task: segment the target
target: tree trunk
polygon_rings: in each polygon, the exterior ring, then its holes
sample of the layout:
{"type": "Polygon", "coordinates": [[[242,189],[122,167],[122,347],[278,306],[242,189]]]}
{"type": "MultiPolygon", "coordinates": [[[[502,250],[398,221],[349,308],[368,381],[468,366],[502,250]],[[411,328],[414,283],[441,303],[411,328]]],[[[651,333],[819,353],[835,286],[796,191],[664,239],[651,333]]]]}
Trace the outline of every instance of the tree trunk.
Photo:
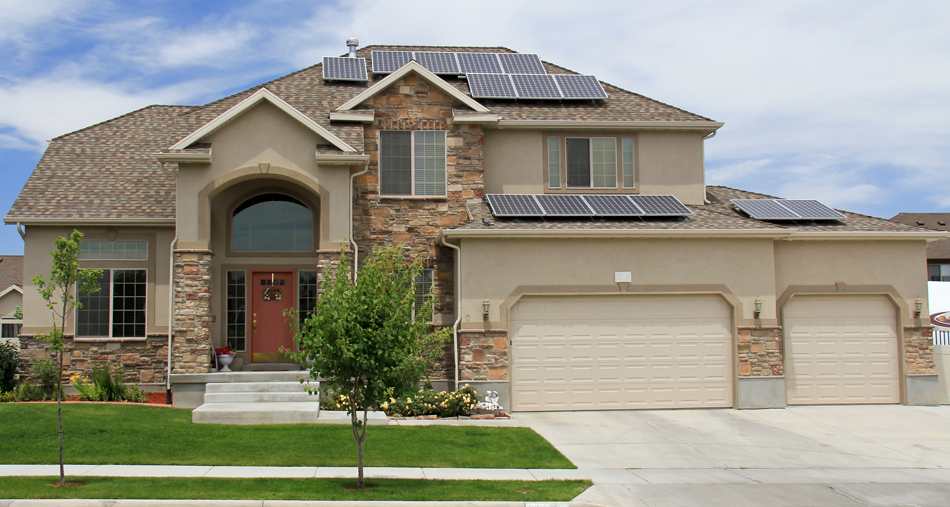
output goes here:
{"type": "Polygon", "coordinates": [[[58,417],[59,447],[60,477],[60,487],[65,487],[64,457],[63,456],[63,433],[61,399],[62,390],[63,358],[63,351],[58,351],[58,360],[59,372],[56,390],[58,417]]]}

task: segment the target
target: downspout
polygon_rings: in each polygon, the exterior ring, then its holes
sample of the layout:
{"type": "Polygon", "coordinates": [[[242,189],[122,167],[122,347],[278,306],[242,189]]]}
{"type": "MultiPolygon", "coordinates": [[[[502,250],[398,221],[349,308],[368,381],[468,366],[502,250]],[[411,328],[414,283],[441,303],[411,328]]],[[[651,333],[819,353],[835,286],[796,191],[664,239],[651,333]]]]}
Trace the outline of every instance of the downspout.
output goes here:
{"type": "MultiPolygon", "coordinates": [[[[174,304],[174,252],[177,245],[178,238],[176,224],[176,234],[170,245],[170,254],[169,265],[170,269],[169,276],[169,298],[168,321],[168,335],[166,373],[166,404],[171,406],[172,402],[171,383],[170,378],[171,374],[173,335],[174,331],[173,320],[174,316],[173,312],[174,304]]],[[[178,171],[167,171],[175,174],[176,191],[178,180],[178,171]]],[[[161,162],[156,160],[162,170],[166,170],[164,166],[161,162]]]]}
{"type": "MultiPolygon", "coordinates": [[[[703,155],[703,177],[704,199],[704,203],[708,204],[710,203],[706,197],[706,177],[705,156],[705,152],[703,155]]],[[[706,139],[711,139],[716,136],[718,130],[714,130],[702,138],[703,143],[706,139]]]]}
{"type": "Polygon", "coordinates": [[[22,239],[25,241],[25,232],[20,222],[16,223],[17,230],[22,239]]]}
{"type": "Polygon", "coordinates": [[[455,391],[459,390],[459,373],[460,367],[459,362],[458,331],[461,319],[462,304],[461,293],[461,281],[460,277],[461,269],[461,254],[460,247],[447,242],[443,234],[441,238],[441,243],[445,246],[455,250],[455,274],[454,281],[456,285],[455,295],[457,304],[457,308],[456,313],[457,317],[453,327],[453,348],[455,365],[454,370],[454,383],[455,391]]]}
{"type": "Polygon", "coordinates": [[[369,169],[368,163],[363,170],[352,174],[351,173],[350,190],[349,221],[351,231],[349,241],[353,251],[354,262],[353,267],[353,280],[355,284],[358,276],[358,259],[359,255],[358,250],[358,246],[354,239],[355,232],[353,224],[354,195],[355,191],[354,185],[355,181],[355,177],[365,174],[369,169]]]}

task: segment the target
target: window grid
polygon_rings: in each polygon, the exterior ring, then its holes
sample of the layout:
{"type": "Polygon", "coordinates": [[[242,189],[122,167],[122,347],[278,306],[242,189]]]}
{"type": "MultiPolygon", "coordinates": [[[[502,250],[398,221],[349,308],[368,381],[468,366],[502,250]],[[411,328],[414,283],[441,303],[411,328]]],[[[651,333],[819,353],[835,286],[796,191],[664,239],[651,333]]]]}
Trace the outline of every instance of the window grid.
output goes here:
{"type": "Polygon", "coordinates": [[[78,297],[79,302],[82,306],[77,311],[77,323],[76,336],[81,337],[109,337],[111,305],[110,289],[111,285],[111,270],[103,270],[103,274],[99,281],[99,290],[90,294],[79,290],[78,297]]]}
{"type": "Polygon", "coordinates": [[[113,288],[112,301],[113,307],[112,316],[113,320],[112,329],[112,336],[118,338],[145,337],[145,312],[147,287],[145,270],[113,270],[113,288]]]}
{"type": "Polygon", "coordinates": [[[413,147],[415,167],[413,172],[415,188],[415,194],[421,196],[441,196],[446,194],[446,158],[445,131],[414,131],[413,135],[414,139],[413,147]]]}
{"type": "Polygon", "coordinates": [[[422,269],[416,277],[414,281],[415,293],[415,311],[417,314],[421,311],[432,288],[433,280],[433,269],[422,269]]]}
{"type": "Polygon", "coordinates": [[[236,208],[232,215],[232,238],[231,249],[236,252],[307,252],[313,249],[313,212],[303,203],[289,196],[278,194],[264,194],[249,199],[236,208]]]}
{"type": "Polygon", "coordinates": [[[447,152],[445,131],[381,131],[379,136],[380,168],[380,194],[385,195],[428,196],[446,196],[446,160],[447,152]]]}
{"type": "Polygon", "coordinates": [[[227,344],[237,351],[246,351],[246,275],[244,270],[238,271],[227,271],[227,295],[226,336],[227,344]]]}
{"type": "Polygon", "coordinates": [[[83,241],[80,246],[79,260],[148,260],[148,241],[83,241]]]}
{"type": "Polygon", "coordinates": [[[634,144],[632,138],[622,138],[622,168],[623,186],[626,188],[635,188],[634,154],[634,144]]]}
{"type": "Polygon", "coordinates": [[[548,170],[549,188],[560,188],[561,184],[560,177],[560,138],[556,137],[548,137],[548,170]]]}
{"type": "Polygon", "coordinates": [[[318,296],[317,275],[317,271],[298,271],[298,312],[301,322],[305,321],[313,312],[316,307],[318,296]]]}
{"type": "Polygon", "coordinates": [[[591,138],[591,155],[592,187],[597,188],[616,188],[617,184],[617,171],[616,138],[591,138]]]}

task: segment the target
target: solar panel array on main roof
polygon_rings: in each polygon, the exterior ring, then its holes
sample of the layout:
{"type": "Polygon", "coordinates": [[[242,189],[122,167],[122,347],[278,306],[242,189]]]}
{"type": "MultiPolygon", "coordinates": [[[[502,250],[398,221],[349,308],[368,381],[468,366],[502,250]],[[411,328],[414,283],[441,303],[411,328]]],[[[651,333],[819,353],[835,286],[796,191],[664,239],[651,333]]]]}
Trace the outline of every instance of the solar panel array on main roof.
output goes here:
{"type": "Polygon", "coordinates": [[[455,54],[458,60],[461,73],[465,74],[474,73],[504,73],[495,53],[472,53],[462,52],[455,54]]]}
{"type": "Polygon", "coordinates": [[[497,54],[505,73],[512,74],[547,74],[537,54],[507,53],[499,53],[497,54]]]}
{"type": "Polygon", "coordinates": [[[607,94],[594,76],[566,75],[506,74],[472,73],[468,77],[472,98],[542,99],[590,99],[594,100],[607,98],[607,94]],[[567,81],[572,87],[565,92],[563,87],[559,85],[561,76],[573,78],[585,78],[581,80],[573,80],[567,81]],[[582,89],[579,84],[585,85],[582,89]],[[592,83],[596,83],[596,89],[592,83]]]}
{"type": "Polygon", "coordinates": [[[448,52],[415,52],[415,58],[423,67],[436,74],[444,74],[457,75],[461,74],[459,65],[456,57],[456,53],[448,52]]]}
{"type": "Polygon", "coordinates": [[[557,82],[559,88],[562,93],[564,98],[585,99],[590,99],[607,98],[607,94],[598,80],[594,76],[584,75],[560,74],[554,76],[557,82]]]}
{"type": "Polygon", "coordinates": [[[544,75],[532,74],[510,74],[515,90],[519,98],[535,99],[563,98],[556,84],[553,76],[545,74],[544,75]]]}
{"type": "Polygon", "coordinates": [[[413,59],[413,52],[409,51],[372,51],[371,56],[373,73],[390,73],[399,69],[413,59]]]}
{"type": "Polygon", "coordinates": [[[730,199],[733,204],[752,218],[759,220],[846,220],[846,216],[816,200],[757,199],[730,199]]]}
{"type": "Polygon", "coordinates": [[[607,217],[637,216],[656,217],[681,217],[691,215],[692,211],[672,195],[662,195],[576,194],[487,194],[487,198],[493,215],[499,217],[607,217]]]}
{"type": "Polygon", "coordinates": [[[502,74],[478,74],[474,73],[468,75],[469,86],[473,97],[478,98],[515,98],[516,94],[514,86],[508,75],[502,74]]]}
{"type": "Polygon", "coordinates": [[[531,74],[546,74],[546,70],[537,54],[508,53],[492,53],[405,51],[372,51],[373,73],[392,73],[413,59],[435,74],[457,75],[475,72],[486,73],[531,74]]]}
{"type": "Polygon", "coordinates": [[[351,81],[367,81],[366,58],[336,57],[323,57],[323,79],[328,80],[351,81]]]}

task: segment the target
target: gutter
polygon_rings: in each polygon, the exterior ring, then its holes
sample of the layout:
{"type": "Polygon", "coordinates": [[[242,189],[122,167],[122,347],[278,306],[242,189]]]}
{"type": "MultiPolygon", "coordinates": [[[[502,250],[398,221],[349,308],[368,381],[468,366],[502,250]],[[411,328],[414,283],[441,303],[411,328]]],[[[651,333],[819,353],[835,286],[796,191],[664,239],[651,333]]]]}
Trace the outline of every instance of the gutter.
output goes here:
{"type": "Polygon", "coordinates": [[[21,239],[25,241],[25,238],[26,234],[21,224],[21,222],[16,222],[17,231],[21,237],[21,239]]]}
{"type": "Polygon", "coordinates": [[[459,373],[460,367],[459,363],[458,332],[461,319],[462,303],[461,292],[462,286],[460,277],[461,273],[461,251],[459,246],[447,242],[446,237],[443,233],[440,238],[441,244],[451,249],[455,250],[455,267],[456,273],[454,279],[455,286],[456,310],[457,317],[453,325],[453,340],[454,366],[454,389],[456,392],[459,388],[459,373]]]}
{"type": "Polygon", "coordinates": [[[950,238],[950,233],[941,231],[811,231],[795,228],[781,230],[759,229],[634,229],[596,230],[574,229],[475,229],[465,230],[453,229],[445,230],[441,233],[448,238],[640,238],[669,238],[673,239],[700,238],[762,238],[792,241],[797,240],[896,240],[900,241],[923,240],[931,241],[950,238]]]}
{"type": "Polygon", "coordinates": [[[212,163],[212,156],[211,151],[207,153],[157,153],[153,155],[153,158],[161,164],[169,162],[186,163],[212,163]]]}
{"type": "Polygon", "coordinates": [[[497,128],[520,129],[561,128],[575,130],[600,129],[621,130],[714,130],[723,126],[724,122],[706,121],[582,121],[560,120],[498,120],[497,128]]]}
{"type": "Polygon", "coordinates": [[[65,226],[78,225],[86,226],[95,225],[100,225],[104,226],[113,225],[136,226],[159,226],[176,225],[176,219],[162,218],[46,218],[24,217],[12,217],[8,216],[4,218],[4,223],[10,225],[16,224],[31,225],[61,225],[65,226]]]}

